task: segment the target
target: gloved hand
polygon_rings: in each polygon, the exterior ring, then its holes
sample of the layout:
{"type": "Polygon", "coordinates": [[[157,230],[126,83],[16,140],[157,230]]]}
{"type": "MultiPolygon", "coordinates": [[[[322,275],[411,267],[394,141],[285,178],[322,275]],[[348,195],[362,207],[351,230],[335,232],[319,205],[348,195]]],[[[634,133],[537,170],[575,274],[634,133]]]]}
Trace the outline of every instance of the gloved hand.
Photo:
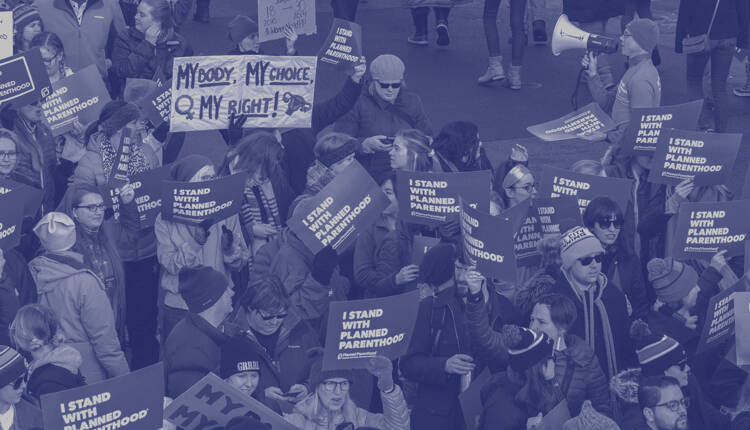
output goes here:
{"type": "Polygon", "coordinates": [[[322,285],[329,285],[334,270],[338,263],[338,255],[334,249],[329,245],[324,248],[315,255],[313,260],[312,277],[322,285]]]}
{"type": "Polygon", "coordinates": [[[388,392],[392,389],[394,384],[392,371],[393,369],[391,360],[383,356],[375,356],[368,359],[366,370],[377,378],[377,384],[380,391],[384,392],[388,392]]]}
{"type": "Polygon", "coordinates": [[[228,128],[227,130],[228,134],[228,140],[227,145],[232,146],[238,142],[243,136],[243,126],[247,120],[247,116],[242,114],[238,115],[233,113],[230,118],[228,128]]]}

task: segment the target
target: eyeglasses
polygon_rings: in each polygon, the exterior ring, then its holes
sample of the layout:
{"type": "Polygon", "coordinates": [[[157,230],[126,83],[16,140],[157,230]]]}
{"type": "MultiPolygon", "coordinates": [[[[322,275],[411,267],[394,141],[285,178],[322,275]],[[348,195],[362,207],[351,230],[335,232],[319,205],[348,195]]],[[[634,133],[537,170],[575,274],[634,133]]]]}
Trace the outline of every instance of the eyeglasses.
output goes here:
{"type": "Polygon", "coordinates": [[[521,186],[514,186],[511,188],[518,189],[523,189],[528,193],[532,193],[533,190],[537,188],[538,184],[537,182],[536,182],[521,186]]]}
{"type": "Polygon", "coordinates": [[[15,151],[0,151],[0,159],[4,158],[7,159],[14,158],[17,156],[17,152],[15,151]]]}
{"type": "Polygon", "coordinates": [[[601,263],[603,259],[604,254],[601,254],[601,253],[594,256],[590,256],[581,258],[577,260],[584,266],[589,266],[594,261],[598,262],[596,263],[601,263]]]}
{"type": "Polygon", "coordinates": [[[668,408],[671,412],[679,412],[681,407],[685,409],[689,408],[690,402],[690,398],[684,398],[680,400],[674,400],[658,404],[653,406],[654,408],[659,407],[664,407],[668,408]]]}
{"type": "Polygon", "coordinates": [[[334,381],[326,381],[322,382],[324,389],[329,392],[334,392],[337,386],[341,392],[350,390],[350,383],[347,379],[346,381],[342,381],[338,382],[334,381]]]}
{"type": "Polygon", "coordinates": [[[266,321],[270,321],[276,319],[281,320],[285,319],[288,315],[288,313],[282,313],[274,315],[267,315],[260,311],[258,311],[258,313],[263,320],[266,321]]]}
{"type": "Polygon", "coordinates": [[[608,229],[612,227],[613,226],[617,229],[621,229],[624,223],[624,221],[620,219],[611,220],[609,219],[597,219],[596,222],[600,227],[602,229],[608,229]]]}
{"type": "Polygon", "coordinates": [[[386,89],[391,88],[396,89],[400,88],[402,84],[401,82],[395,83],[385,83],[378,81],[379,86],[383,89],[386,89]]]}
{"type": "Polygon", "coordinates": [[[49,65],[53,63],[59,56],[59,54],[57,54],[52,57],[48,58],[42,58],[45,65],[49,65]]]}
{"type": "Polygon", "coordinates": [[[18,390],[26,380],[27,378],[27,374],[25,373],[12,382],[12,386],[14,390],[18,390]]]}
{"type": "Polygon", "coordinates": [[[79,205],[74,207],[77,208],[84,208],[92,212],[102,212],[105,210],[106,206],[103,204],[93,204],[89,205],[79,205]]]}

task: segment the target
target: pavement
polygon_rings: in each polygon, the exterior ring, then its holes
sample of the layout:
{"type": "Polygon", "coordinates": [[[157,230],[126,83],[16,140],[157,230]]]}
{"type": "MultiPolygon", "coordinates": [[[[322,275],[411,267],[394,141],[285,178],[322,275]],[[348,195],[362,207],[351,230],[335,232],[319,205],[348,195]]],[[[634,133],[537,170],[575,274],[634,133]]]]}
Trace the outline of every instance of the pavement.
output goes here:
{"type": "MultiPolygon", "coordinates": [[[[525,127],[565,115],[572,110],[570,99],[574,87],[582,52],[568,51],[557,57],[553,56],[548,46],[529,46],[525,52],[523,74],[525,84],[522,90],[514,91],[501,84],[482,86],[476,85],[476,79],[486,69],[487,53],[482,23],[482,0],[476,0],[453,9],[450,16],[451,45],[447,47],[436,47],[434,31],[430,35],[430,45],[424,48],[406,44],[406,38],[413,30],[410,14],[402,5],[402,0],[370,0],[358,9],[357,20],[363,27],[363,45],[365,54],[370,60],[383,53],[396,54],[406,62],[406,84],[421,96],[427,113],[436,129],[453,120],[471,120],[479,126],[480,134],[492,159],[500,160],[508,155],[510,144],[518,142],[528,146],[533,165],[550,164],[565,168],[578,159],[589,158],[598,159],[602,151],[602,144],[579,141],[545,143],[531,137],[525,127]]],[[[660,49],[662,64],[659,68],[663,85],[662,104],[668,105],[689,101],[685,92],[685,60],[683,55],[674,53],[674,31],[679,0],[653,0],[652,10],[661,30],[660,49]]],[[[220,55],[232,48],[227,38],[226,25],[237,14],[256,16],[257,0],[215,0],[211,7],[212,20],[210,24],[187,23],[182,31],[193,45],[197,55],[220,55]]],[[[731,97],[730,131],[746,134],[730,185],[733,189],[742,182],[750,157],[750,98],[731,97]]],[[[297,46],[301,55],[316,55],[330,28],[332,17],[329,0],[316,0],[318,34],[300,37],[297,46]]],[[[205,145],[211,145],[211,156],[218,161],[223,155],[223,144],[217,144],[218,133],[208,132],[192,135],[184,151],[206,151],[205,145]]],[[[334,95],[346,77],[341,73],[320,69],[315,99],[324,99],[334,95]]],[[[505,0],[498,19],[502,51],[510,57],[508,11],[505,0]]],[[[561,10],[561,0],[547,0],[542,13],[550,33],[561,10]]],[[[735,60],[730,75],[729,86],[741,86],[745,79],[744,66],[735,60]]],[[[610,57],[617,77],[624,72],[625,58],[618,54],[610,57]]],[[[265,53],[283,53],[283,41],[273,41],[263,45],[265,53]]],[[[613,19],[606,30],[612,33],[619,33],[619,19],[613,19]]],[[[430,28],[435,24],[431,15],[430,28]]]]}

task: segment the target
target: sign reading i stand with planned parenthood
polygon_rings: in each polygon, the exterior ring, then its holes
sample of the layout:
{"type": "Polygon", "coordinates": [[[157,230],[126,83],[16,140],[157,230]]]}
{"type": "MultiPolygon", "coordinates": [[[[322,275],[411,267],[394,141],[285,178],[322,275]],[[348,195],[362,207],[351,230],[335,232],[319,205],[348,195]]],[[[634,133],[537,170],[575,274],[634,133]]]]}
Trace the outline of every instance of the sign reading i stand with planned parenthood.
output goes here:
{"type": "Polygon", "coordinates": [[[632,191],[633,181],[628,179],[596,176],[573,172],[545,165],[542,169],[540,180],[539,193],[541,197],[558,198],[562,196],[570,196],[577,199],[582,214],[592,199],[599,196],[609,197],[615,201],[624,213],[629,203],[632,199],[632,191]]]}
{"type": "Polygon", "coordinates": [[[557,141],[576,138],[596,132],[607,132],[613,130],[616,126],[613,120],[595,103],[590,103],[582,108],[560,118],[543,123],[527,127],[527,131],[544,141],[557,141]]]}
{"type": "Polygon", "coordinates": [[[110,100],[109,94],[96,66],[92,64],[71,75],[52,84],[53,92],[41,103],[43,118],[54,136],[59,136],[74,129],[74,122],[78,121],[84,126],[98,119],[102,109],[110,100]]]}
{"type": "Polygon", "coordinates": [[[162,201],[161,212],[163,219],[186,224],[199,224],[206,220],[211,220],[213,224],[239,212],[246,178],[245,174],[240,173],[206,182],[187,182],[161,181],[161,197],[162,201]]]}
{"type": "Polygon", "coordinates": [[[174,60],[170,122],[170,131],[189,131],[226,129],[233,115],[243,115],[247,117],[244,127],[299,128],[309,128],[311,123],[316,74],[317,57],[293,56],[254,56],[229,55],[223,56],[181,57],[174,60]]]}
{"type": "Polygon", "coordinates": [[[636,153],[644,155],[651,155],[663,140],[662,131],[671,128],[689,130],[696,129],[699,116],[703,106],[703,99],[677,105],[646,108],[631,108],[631,115],[629,124],[623,137],[623,150],[626,155],[636,153]]]}
{"type": "Polygon", "coordinates": [[[727,250],[725,257],[740,255],[744,253],[744,242],[750,229],[750,221],[747,216],[750,211],[750,200],[736,200],[727,202],[697,203],[684,203],[680,205],[674,243],[674,257],[679,260],[692,259],[710,259],[716,251],[727,250]]]}
{"type": "Polygon", "coordinates": [[[37,101],[41,98],[48,96],[52,90],[48,75],[44,66],[39,48],[35,48],[25,52],[0,61],[0,103],[11,101],[17,106],[23,106],[37,101]]]}

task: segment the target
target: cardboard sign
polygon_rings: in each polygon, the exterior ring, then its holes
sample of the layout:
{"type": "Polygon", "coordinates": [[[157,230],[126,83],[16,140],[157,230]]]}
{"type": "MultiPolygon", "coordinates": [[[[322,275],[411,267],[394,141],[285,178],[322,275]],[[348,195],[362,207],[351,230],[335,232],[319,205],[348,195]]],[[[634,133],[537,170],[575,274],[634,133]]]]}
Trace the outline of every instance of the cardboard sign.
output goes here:
{"type": "Polygon", "coordinates": [[[370,358],[379,355],[393,360],[402,356],[407,351],[418,313],[419,303],[419,291],[415,290],[410,292],[394,296],[360,300],[331,302],[323,358],[323,370],[350,369],[365,368],[370,358]]]}
{"type": "Polygon", "coordinates": [[[540,197],[558,198],[562,196],[567,196],[575,198],[582,214],[592,199],[599,196],[606,196],[615,201],[624,213],[627,209],[628,204],[632,199],[633,181],[628,179],[604,177],[573,172],[549,166],[543,166],[540,178],[539,193],[540,197]]]}
{"type": "Polygon", "coordinates": [[[260,42],[264,42],[276,39],[284,38],[284,29],[288,24],[295,30],[297,34],[305,34],[307,35],[316,33],[316,19],[315,0],[258,0],[258,16],[259,38],[260,42]]]}
{"type": "Polygon", "coordinates": [[[0,205],[4,209],[0,211],[0,249],[5,250],[10,250],[19,244],[22,232],[22,224],[24,217],[24,209],[26,197],[21,189],[6,192],[0,195],[0,205]]]}
{"type": "Polygon", "coordinates": [[[732,299],[734,294],[738,292],[741,285],[740,281],[734,286],[711,297],[708,305],[706,317],[697,348],[695,353],[700,353],[720,344],[727,339],[735,334],[734,303],[732,299]]]}
{"type": "Polygon", "coordinates": [[[644,155],[651,155],[664,140],[660,136],[662,131],[670,128],[686,130],[695,130],[698,125],[699,116],[703,106],[703,99],[676,105],[647,108],[631,108],[631,117],[623,138],[623,153],[629,155],[635,154],[644,155]]]}
{"type": "Polygon", "coordinates": [[[411,260],[410,264],[416,265],[420,265],[426,253],[433,247],[440,243],[440,239],[435,237],[426,236],[420,235],[415,235],[413,238],[413,246],[411,260]]]}
{"type": "Polygon", "coordinates": [[[35,48],[25,52],[0,61],[0,104],[10,101],[14,101],[14,106],[19,107],[27,105],[48,96],[51,92],[51,86],[48,75],[44,66],[39,48],[35,48]]]}
{"type": "Polygon", "coordinates": [[[390,203],[377,184],[359,163],[353,162],[311,199],[311,211],[293,216],[288,222],[289,227],[308,248],[314,254],[330,244],[334,250],[344,250],[355,241],[361,230],[370,226],[376,221],[382,212],[390,203]]]}
{"type": "Polygon", "coordinates": [[[437,173],[397,171],[396,176],[397,195],[399,204],[399,218],[407,222],[433,226],[450,221],[457,220],[460,212],[459,196],[471,206],[485,212],[489,210],[489,195],[491,176],[490,170],[480,171],[452,173],[437,173]]]}
{"type": "Polygon", "coordinates": [[[254,56],[228,55],[224,56],[182,57],[174,59],[170,121],[170,130],[174,132],[227,129],[232,115],[246,115],[245,128],[263,127],[278,128],[310,128],[311,123],[316,74],[317,57],[293,56],[254,56]]]}
{"type": "Polygon", "coordinates": [[[648,181],[653,183],[675,185],[686,179],[694,178],[696,185],[721,185],[727,182],[737,156],[742,138],[742,134],[718,133],[706,133],[704,132],[669,129],[662,132],[664,143],[657,147],[652,160],[648,181]]]}
{"type": "Polygon", "coordinates": [[[162,182],[170,178],[171,165],[161,167],[132,176],[131,181],[133,185],[135,194],[135,202],[138,210],[140,227],[142,229],[148,228],[153,226],[157,216],[160,212],[162,207],[162,201],[161,192],[162,182]]]}
{"type": "Polygon", "coordinates": [[[170,79],[165,85],[157,81],[157,86],[147,95],[139,101],[139,105],[144,115],[156,129],[162,124],[170,121],[171,103],[171,94],[172,82],[170,79]]]}
{"type": "Polygon", "coordinates": [[[548,142],[579,138],[581,136],[595,132],[601,132],[605,133],[616,128],[614,121],[595,103],[590,103],[582,108],[560,118],[539,124],[527,127],[527,131],[542,140],[548,142]]]}
{"type": "Polygon", "coordinates": [[[734,305],[735,336],[736,354],[736,364],[739,366],[750,365],[750,339],[748,339],[747,333],[750,333],[750,292],[736,292],[733,297],[734,305]]]}
{"type": "Polygon", "coordinates": [[[43,118],[53,135],[58,136],[74,130],[74,122],[78,121],[85,126],[97,120],[104,106],[111,101],[109,94],[96,65],[92,64],[71,75],[52,84],[52,94],[45,98],[41,105],[43,118]]]}
{"type": "Polygon", "coordinates": [[[13,55],[13,41],[14,37],[13,26],[13,15],[12,11],[2,11],[0,14],[0,59],[4,59],[13,55]]]}
{"type": "Polygon", "coordinates": [[[338,18],[334,18],[330,32],[318,56],[322,63],[330,64],[339,68],[348,69],[359,62],[362,54],[362,30],[359,24],[338,18]]]}
{"type": "Polygon", "coordinates": [[[162,181],[161,188],[162,209],[161,213],[163,219],[181,223],[196,225],[209,218],[213,224],[240,212],[246,178],[246,174],[241,173],[205,182],[188,182],[162,181]]]}
{"type": "Polygon", "coordinates": [[[674,241],[673,257],[678,260],[695,259],[710,259],[717,251],[727,249],[726,258],[744,254],[744,242],[750,228],[750,220],[748,216],[750,212],[750,200],[736,200],[727,202],[695,203],[682,203],[680,207],[674,241]]]}
{"type": "Polygon", "coordinates": [[[24,217],[34,217],[40,209],[43,197],[43,190],[7,179],[0,178],[0,201],[9,193],[12,191],[18,191],[23,197],[23,202],[22,204],[24,217]]]}
{"type": "Polygon", "coordinates": [[[511,221],[502,217],[495,217],[472,208],[462,201],[461,208],[461,227],[462,241],[466,260],[470,261],[472,265],[476,265],[476,270],[488,278],[492,278],[515,283],[517,279],[516,272],[516,262],[514,251],[513,229],[511,221]]]}
{"type": "Polygon", "coordinates": [[[124,375],[69,390],[43,395],[41,401],[44,427],[48,429],[75,430],[113,428],[132,430],[150,430],[161,428],[163,422],[164,374],[163,364],[161,362],[124,375]]]}
{"type": "Polygon", "coordinates": [[[466,430],[481,430],[480,423],[481,416],[484,410],[481,400],[481,389],[485,386],[492,376],[486,366],[485,369],[472,381],[467,390],[459,394],[458,398],[462,411],[465,423],[466,430]]]}
{"type": "MultiPolygon", "coordinates": [[[[288,423],[280,416],[260,402],[236,389],[211,372],[174,400],[164,411],[164,418],[184,430],[195,430],[222,429],[232,418],[240,416],[250,416],[254,417],[267,425],[269,430],[295,430],[295,427],[288,423]]],[[[149,430],[161,428],[161,422],[158,426],[153,427],[149,430]]]]}

